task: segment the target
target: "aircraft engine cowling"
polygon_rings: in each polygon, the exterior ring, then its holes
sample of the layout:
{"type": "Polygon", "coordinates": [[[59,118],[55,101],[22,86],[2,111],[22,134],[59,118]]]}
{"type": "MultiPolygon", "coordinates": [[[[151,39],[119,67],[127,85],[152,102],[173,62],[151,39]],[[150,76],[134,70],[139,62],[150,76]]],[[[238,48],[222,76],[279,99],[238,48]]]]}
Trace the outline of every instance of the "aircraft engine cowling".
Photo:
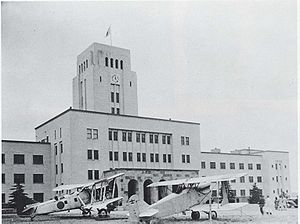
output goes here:
{"type": "Polygon", "coordinates": [[[57,203],[57,208],[59,209],[63,209],[65,205],[64,202],[60,201],[57,203]]]}

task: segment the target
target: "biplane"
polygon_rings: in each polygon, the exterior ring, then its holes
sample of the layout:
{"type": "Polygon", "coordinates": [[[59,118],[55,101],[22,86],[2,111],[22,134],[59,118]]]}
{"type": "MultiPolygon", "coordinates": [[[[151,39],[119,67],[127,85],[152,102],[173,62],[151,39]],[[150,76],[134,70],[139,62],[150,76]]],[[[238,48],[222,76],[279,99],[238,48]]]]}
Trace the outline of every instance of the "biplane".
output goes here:
{"type": "Polygon", "coordinates": [[[124,198],[120,197],[115,197],[115,179],[124,175],[124,173],[120,173],[109,177],[98,180],[97,181],[85,184],[80,184],[62,185],[57,187],[52,190],[60,193],[66,191],[69,193],[61,196],[56,196],[52,199],[44,202],[30,205],[23,210],[23,214],[27,214],[31,216],[31,221],[37,215],[44,215],[57,212],[65,211],[69,211],[75,209],[80,209],[83,216],[91,216],[92,213],[97,215],[101,218],[108,216],[111,210],[115,209],[115,204],[119,202],[124,198]]]}
{"type": "MultiPolygon", "coordinates": [[[[187,211],[191,211],[191,218],[194,220],[199,220],[201,211],[207,214],[209,219],[217,219],[217,211],[216,206],[212,206],[211,202],[212,192],[212,188],[218,186],[221,182],[221,189],[223,197],[222,203],[217,208],[225,207],[228,202],[228,189],[225,189],[225,184],[222,183],[248,175],[245,173],[240,173],[238,174],[217,175],[215,176],[201,177],[175,180],[152,183],[146,187],[159,187],[178,186],[175,192],[168,195],[155,203],[151,205],[148,204],[144,201],[139,199],[137,195],[131,196],[128,201],[129,205],[129,218],[134,221],[150,223],[151,220],[163,218],[172,215],[180,213],[184,213],[187,211]]],[[[235,203],[240,205],[233,206],[235,210],[237,207],[247,205],[247,203],[235,203]]]]}

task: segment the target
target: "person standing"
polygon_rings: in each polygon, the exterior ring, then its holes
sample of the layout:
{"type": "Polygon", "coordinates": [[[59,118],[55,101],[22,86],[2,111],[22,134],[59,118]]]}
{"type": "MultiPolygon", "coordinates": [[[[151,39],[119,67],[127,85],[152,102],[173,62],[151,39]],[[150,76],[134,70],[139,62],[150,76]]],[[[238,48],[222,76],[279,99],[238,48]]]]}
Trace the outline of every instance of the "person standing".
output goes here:
{"type": "Polygon", "coordinates": [[[278,210],[278,207],[279,201],[277,197],[276,196],[274,201],[275,209],[276,210],[278,210]]]}
{"type": "Polygon", "coordinates": [[[261,196],[258,203],[259,205],[261,214],[264,215],[264,211],[263,208],[265,204],[264,196],[261,196]]]}

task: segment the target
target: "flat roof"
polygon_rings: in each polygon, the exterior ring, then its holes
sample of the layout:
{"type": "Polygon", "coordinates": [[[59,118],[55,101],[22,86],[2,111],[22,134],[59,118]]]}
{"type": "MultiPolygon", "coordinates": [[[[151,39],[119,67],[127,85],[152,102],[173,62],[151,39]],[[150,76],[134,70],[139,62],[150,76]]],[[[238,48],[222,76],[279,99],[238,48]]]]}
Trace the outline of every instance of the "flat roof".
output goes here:
{"type": "Polygon", "coordinates": [[[119,168],[116,168],[108,170],[103,171],[103,173],[112,172],[112,171],[125,170],[144,170],[159,171],[180,171],[178,172],[186,171],[199,172],[199,170],[185,169],[174,169],[168,168],[170,169],[164,168],[160,169],[156,168],[123,168],[117,167],[119,168]]]}
{"type": "Polygon", "coordinates": [[[34,128],[37,129],[52,121],[65,114],[71,111],[72,112],[88,113],[93,114],[98,114],[112,116],[116,116],[132,118],[144,119],[153,120],[163,121],[172,122],[189,124],[200,125],[200,123],[184,121],[175,120],[158,118],[146,117],[131,115],[120,115],[108,113],[96,111],[83,110],[77,109],[72,109],[70,106],[70,108],[61,113],[54,117],[34,128]]]}
{"type": "Polygon", "coordinates": [[[50,143],[48,142],[40,142],[32,141],[18,140],[2,140],[2,142],[17,143],[22,143],[37,144],[45,144],[50,145],[50,143]]]}
{"type": "Polygon", "coordinates": [[[232,151],[233,152],[235,151],[240,152],[244,151],[247,152],[247,151],[252,153],[256,153],[271,152],[275,152],[284,153],[288,153],[290,152],[280,150],[276,151],[278,150],[269,150],[253,149],[240,149],[232,151]]]}
{"type": "Polygon", "coordinates": [[[224,153],[220,152],[221,153],[215,152],[202,152],[200,153],[211,154],[215,154],[230,155],[245,156],[259,156],[259,157],[262,155],[245,154],[235,153],[226,153],[222,152],[224,153]]]}

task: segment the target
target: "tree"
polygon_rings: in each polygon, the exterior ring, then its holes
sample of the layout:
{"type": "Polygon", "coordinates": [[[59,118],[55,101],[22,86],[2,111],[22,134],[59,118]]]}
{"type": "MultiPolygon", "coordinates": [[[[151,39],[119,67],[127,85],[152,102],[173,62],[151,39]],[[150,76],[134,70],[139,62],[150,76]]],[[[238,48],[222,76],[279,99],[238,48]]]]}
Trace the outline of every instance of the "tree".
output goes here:
{"type": "Polygon", "coordinates": [[[9,199],[9,204],[17,210],[17,214],[20,215],[24,209],[26,205],[35,203],[35,201],[27,196],[27,193],[24,192],[24,186],[19,183],[16,183],[10,190],[14,191],[9,195],[10,201],[9,199]]]}
{"type": "MultiPolygon", "coordinates": [[[[221,187],[219,193],[220,191],[220,197],[223,198],[223,193],[222,188],[224,188],[227,194],[228,199],[228,202],[235,202],[235,200],[236,196],[235,191],[231,190],[231,184],[230,186],[229,181],[222,181],[221,183],[221,187]]],[[[227,199],[223,199],[226,200],[227,200],[227,199]]]]}
{"type": "Polygon", "coordinates": [[[260,200],[262,197],[262,190],[257,187],[256,184],[254,184],[252,189],[250,191],[250,196],[248,200],[249,203],[252,204],[258,204],[260,200]]]}

